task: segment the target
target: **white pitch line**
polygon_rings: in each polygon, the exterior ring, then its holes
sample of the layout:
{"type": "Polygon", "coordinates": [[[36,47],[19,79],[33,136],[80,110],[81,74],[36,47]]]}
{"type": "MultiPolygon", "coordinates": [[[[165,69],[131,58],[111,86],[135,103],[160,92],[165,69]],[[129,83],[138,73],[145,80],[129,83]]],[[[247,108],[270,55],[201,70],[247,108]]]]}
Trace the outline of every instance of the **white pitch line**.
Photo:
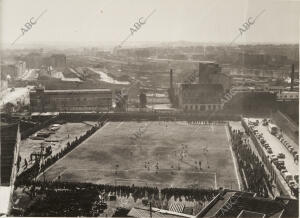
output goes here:
{"type": "Polygon", "coordinates": [[[122,122],[115,128],[119,128],[124,122],[122,122]]]}
{"type": "MultiPolygon", "coordinates": [[[[183,171],[179,171],[174,169],[169,169],[149,170],[145,170],[145,168],[130,168],[132,169],[117,170],[117,172],[127,172],[139,170],[139,172],[147,172],[152,173],[158,171],[156,172],[164,173],[175,172],[179,174],[184,174],[182,173],[191,174],[208,174],[217,176],[215,172],[208,172],[204,171],[198,172],[190,171],[192,172],[188,172],[181,170],[183,171]]],[[[67,170],[72,172],[73,171],[89,171],[106,172],[115,172],[115,168],[111,169],[97,169],[81,168],[77,168],[71,169],[73,168],[68,168],[67,170]]]]}
{"type": "Polygon", "coordinates": [[[217,177],[216,174],[218,173],[215,173],[215,189],[217,189],[217,177]]]}
{"type": "Polygon", "coordinates": [[[57,180],[59,176],[60,176],[64,173],[66,173],[64,172],[68,170],[68,168],[64,170],[59,174],[59,175],[52,180],[53,181],[57,180]]]}
{"type": "MultiPolygon", "coordinates": [[[[229,148],[230,148],[232,159],[234,164],[235,172],[237,178],[239,189],[240,190],[241,190],[241,186],[240,181],[238,175],[238,173],[235,159],[233,153],[232,149],[229,143],[228,144],[229,148]]],[[[227,126],[224,126],[224,128],[225,128],[228,141],[228,142],[230,141],[229,134],[227,126]]]]}
{"type": "Polygon", "coordinates": [[[230,136],[227,128],[225,127],[227,126],[224,126],[227,137],[229,143],[230,140],[230,136]]]}

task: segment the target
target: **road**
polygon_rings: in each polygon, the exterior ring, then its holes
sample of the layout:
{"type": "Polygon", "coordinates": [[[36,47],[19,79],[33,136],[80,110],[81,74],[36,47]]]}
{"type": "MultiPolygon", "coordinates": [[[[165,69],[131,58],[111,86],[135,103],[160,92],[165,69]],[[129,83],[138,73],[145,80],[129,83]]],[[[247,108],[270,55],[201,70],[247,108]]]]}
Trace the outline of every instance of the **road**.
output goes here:
{"type": "Polygon", "coordinates": [[[99,74],[100,78],[99,80],[109,83],[116,84],[124,85],[128,85],[131,83],[127,81],[120,81],[116,80],[109,76],[105,73],[99,70],[92,68],[89,67],[88,69],[95,73],[99,74]]]}
{"type": "MultiPolygon", "coordinates": [[[[250,136],[249,138],[245,133],[244,135],[244,139],[247,139],[249,145],[251,149],[254,153],[259,159],[263,164],[263,161],[254,144],[250,136]]],[[[232,129],[239,130],[243,132],[245,132],[245,130],[240,121],[236,122],[237,121],[230,121],[229,123],[232,128],[232,129]]],[[[277,185],[275,185],[272,190],[274,195],[276,196],[280,196],[280,193],[276,186],[277,185]]],[[[267,167],[264,167],[264,168],[269,175],[271,175],[267,167]]],[[[271,195],[273,195],[270,192],[268,193],[271,195]]]]}
{"type": "MultiPolygon", "coordinates": [[[[272,149],[273,153],[273,154],[278,155],[279,153],[283,153],[285,155],[285,159],[284,160],[286,168],[290,174],[291,173],[294,177],[294,175],[298,175],[298,166],[294,161],[294,157],[276,137],[269,132],[267,126],[263,126],[261,120],[262,122],[262,119],[258,119],[260,122],[258,126],[257,127],[258,132],[263,134],[263,136],[272,149]]],[[[251,121],[255,121],[257,119],[250,119],[251,121]]]]}

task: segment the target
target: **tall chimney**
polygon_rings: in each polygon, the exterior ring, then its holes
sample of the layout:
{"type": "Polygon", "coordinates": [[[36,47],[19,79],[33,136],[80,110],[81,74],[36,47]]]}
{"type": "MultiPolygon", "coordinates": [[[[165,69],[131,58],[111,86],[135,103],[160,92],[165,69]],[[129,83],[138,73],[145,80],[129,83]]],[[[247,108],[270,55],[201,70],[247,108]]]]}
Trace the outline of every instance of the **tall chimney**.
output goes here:
{"type": "Polygon", "coordinates": [[[294,64],[292,64],[291,78],[291,82],[290,91],[293,91],[294,81],[294,64]]]}
{"type": "Polygon", "coordinates": [[[171,68],[170,70],[170,88],[172,91],[173,87],[173,72],[171,68]]]}

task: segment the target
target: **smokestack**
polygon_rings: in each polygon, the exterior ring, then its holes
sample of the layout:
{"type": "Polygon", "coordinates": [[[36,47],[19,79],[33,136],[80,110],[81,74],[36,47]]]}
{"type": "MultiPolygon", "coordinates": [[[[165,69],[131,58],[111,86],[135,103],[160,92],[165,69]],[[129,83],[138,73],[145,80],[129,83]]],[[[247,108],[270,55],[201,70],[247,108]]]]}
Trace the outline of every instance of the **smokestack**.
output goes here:
{"type": "Polygon", "coordinates": [[[294,64],[292,64],[291,78],[291,82],[290,91],[293,91],[294,81],[294,64]]]}
{"type": "Polygon", "coordinates": [[[173,72],[171,68],[170,71],[170,89],[173,89],[173,72]]]}

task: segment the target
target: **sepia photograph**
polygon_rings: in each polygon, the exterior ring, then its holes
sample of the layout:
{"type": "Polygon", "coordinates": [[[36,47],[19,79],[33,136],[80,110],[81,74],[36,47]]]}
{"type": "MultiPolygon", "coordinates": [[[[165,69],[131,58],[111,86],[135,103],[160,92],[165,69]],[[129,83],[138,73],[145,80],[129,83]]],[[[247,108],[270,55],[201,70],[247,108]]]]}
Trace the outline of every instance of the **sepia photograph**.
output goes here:
{"type": "Polygon", "coordinates": [[[299,218],[299,76],[300,0],[0,0],[0,217],[86,217],[183,218],[220,217],[299,218]]]}

